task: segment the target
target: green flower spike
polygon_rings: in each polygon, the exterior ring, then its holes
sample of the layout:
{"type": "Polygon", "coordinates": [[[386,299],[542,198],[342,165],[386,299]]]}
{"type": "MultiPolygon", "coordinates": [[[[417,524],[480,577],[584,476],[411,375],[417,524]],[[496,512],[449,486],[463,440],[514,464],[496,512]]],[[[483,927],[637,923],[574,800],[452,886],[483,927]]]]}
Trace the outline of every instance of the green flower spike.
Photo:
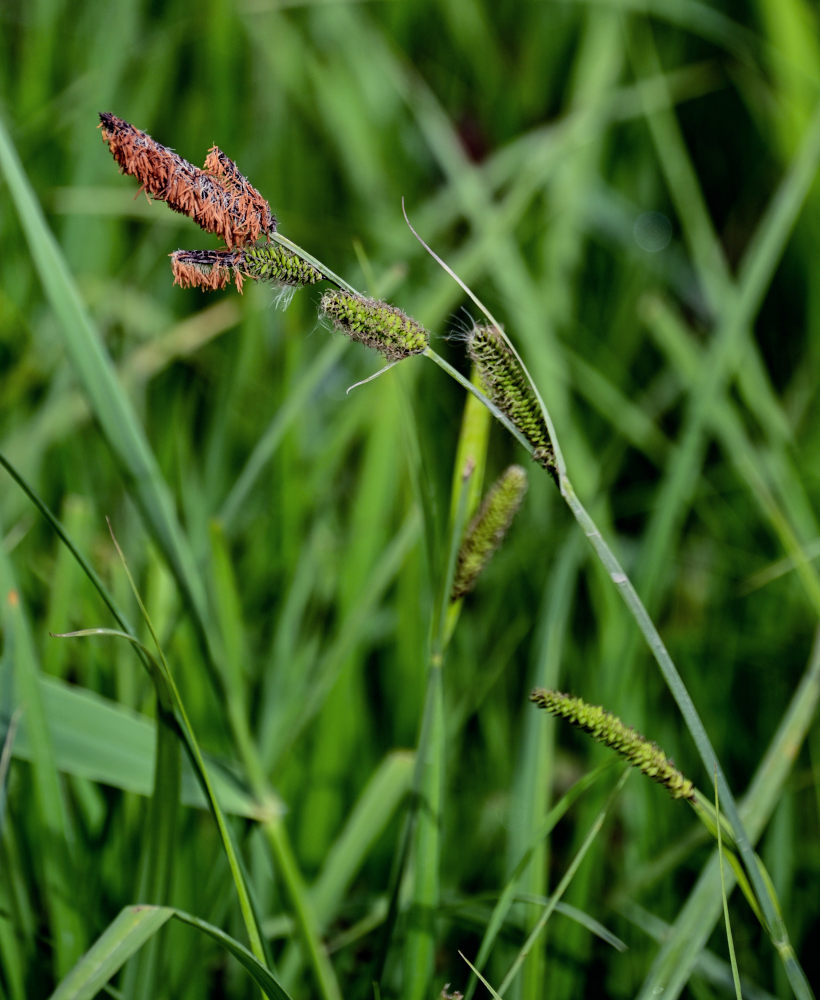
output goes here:
{"type": "Polygon", "coordinates": [[[531,696],[531,701],[556,716],[563,717],[572,724],[615,751],[653,780],[665,786],[673,798],[695,799],[694,784],[680,772],[657,745],[648,740],[635,730],[627,726],[616,716],[605,711],[602,707],[589,705],[583,699],[547,689],[535,689],[531,696]]]}
{"type": "Polygon", "coordinates": [[[455,601],[471,591],[478,577],[502,541],[519,508],[527,488],[527,478],[525,470],[520,465],[511,465],[506,469],[489,490],[480,508],[468,526],[459,550],[450,601],[455,601]]]}
{"type": "Polygon", "coordinates": [[[498,408],[520,431],[533,447],[533,458],[556,479],[557,473],[554,451],[547,426],[531,384],[519,361],[500,331],[495,326],[475,326],[469,334],[468,343],[468,352],[480,376],[483,387],[488,397],[498,408]]]}
{"type": "Polygon", "coordinates": [[[237,288],[241,293],[244,278],[266,281],[284,287],[294,287],[313,284],[323,279],[323,274],[319,270],[297,255],[275,243],[269,242],[234,250],[178,250],[171,254],[174,282],[184,287],[199,287],[210,290],[225,288],[233,276],[237,288]]]}
{"type": "Polygon", "coordinates": [[[397,308],[384,302],[351,294],[345,291],[327,291],[322,298],[320,310],[331,319],[336,327],[354,340],[380,351],[391,364],[404,358],[423,352],[429,344],[429,334],[421,325],[397,308]]]}

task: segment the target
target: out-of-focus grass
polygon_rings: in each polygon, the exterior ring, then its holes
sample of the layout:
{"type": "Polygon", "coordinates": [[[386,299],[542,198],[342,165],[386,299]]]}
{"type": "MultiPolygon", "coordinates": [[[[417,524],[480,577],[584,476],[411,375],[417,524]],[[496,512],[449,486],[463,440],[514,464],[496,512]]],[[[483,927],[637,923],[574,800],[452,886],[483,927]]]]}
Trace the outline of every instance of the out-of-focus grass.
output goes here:
{"type": "MultiPolygon", "coordinates": [[[[344,997],[369,996],[404,828],[409,761],[393,751],[415,747],[424,700],[426,645],[434,592],[421,514],[424,497],[444,534],[464,394],[419,358],[346,395],[379,361],[318,326],[315,292],[300,291],[284,312],[263,287],[209,297],[171,287],[167,252],[214,242],[120,176],[94,129],[97,111],[113,110],[196,162],[215,141],[270,199],[283,231],[357,286],[392,299],[435,331],[434,347],[461,365],[462,294],[413,241],[400,216],[402,195],[417,228],[503,319],[548,401],[576,487],[616,546],[670,647],[738,796],[756,772],[806,666],[817,615],[816,568],[805,554],[817,537],[820,316],[814,276],[820,205],[817,184],[769,229],[798,162],[809,180],[818,166],[805,151],[820,99],[817,13],[803,0],[739,5],[733,21],[704,4],[591,4],[483,5],[471,2],[377,5],[170,2],[159,11],[149,4],[6,4],[0,14],[0,113],[66,269],[39,275],[5,177],[0,213],[0,448],[59,516],[134,621],[138,619],[104,525],[108,515],[155,623],[200,743],[235,773],[244,801],[268,784],[287,805],[274,850],[259,821],[233,826],[263,924],[292,995],[316,995],[318,968],[304,942],[321,933],[344,997]]],[[[469,980],[457,950],[474,959],[494,903],[555,802],[601,752],[546,722],[526,702],[532,683],[561,686],[607,706],[663,745],[703,788],[711,787],[620,601],[534,465],[528,497],[510,536],[463,609],[444,668],[445,776],[433,994],[469,980]]],[[[73,769],[39,713],[35,669],[104,696],[124,709],[153,714],[151,685],[124,643],[55,641],[47,633],[111,622],[95,592],[10,479],[0,498],[4,551],[2,721],[25,699],[27,759],[13,758],[6,776],[0,864],[0,984],[10,998],[43,995],[137,894],[146,800],[73,769]]],[[[628,922],[639,906],[667,924],[687,915],[689,890],[707,859],[680,807],[633,777],[569,887],[566,901],[628,942],[622,954],[559,910],[508,996],[637,995],[659,951],[648,920],[628,922]]],[[[783,783],[761,849],[806,973],[817,975],[818,785],[815,745],[783,783]]],[[[542,909],[535,901],[558,886],[616,780],[600,777],[533,854],[484,974],[498,986],[542,909]]],[[[181,808],[168,903],[243,939],[238,910],[215,828],[204,812],[181,808]]],[[[176,926],[165,929],[162,979],[170,996],[250,995],[250,981],[217,947],[176,926]]],[[[779,996],[787,990],[777,959],[744,903],[731,901],[740,975],[779,996]]],[[[402,995],[401,905],[382,976],[381,996],[402,995]]],[[[493,429],[488,474],[519,456],[512,440],[493,429]]],[[[725,959],[720,929],[706,943],[725,959]]]]}

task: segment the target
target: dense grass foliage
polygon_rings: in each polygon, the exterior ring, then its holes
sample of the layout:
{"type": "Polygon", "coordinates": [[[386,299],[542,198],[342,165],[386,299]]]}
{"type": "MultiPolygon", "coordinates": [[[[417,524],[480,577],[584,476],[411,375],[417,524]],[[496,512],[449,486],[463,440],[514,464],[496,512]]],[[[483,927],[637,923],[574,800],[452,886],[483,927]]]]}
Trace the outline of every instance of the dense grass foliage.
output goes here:
{"type": "MultiPolygon", "coordinates": [[[[280,985],[290,997],[438,997],[444,987],[485,996],[459,951],[507,998],[733,995],[715,845],[690,808],[635,772],[622,784],[610,753],[528,702],[534,685],[572,691],[655,740],[709,799],[715,789],[636,625],[546,472],[479,406],[440,368],[415,355],[346,395],[384,361],[316,315],[324,285],[296,290],[288,305],[265,283],[210,293],[172,286],[169,253],[219,244],[120,174],[95,128],[101,110],[120,115],[198,165],[216,142],[270,202],[282,232],[362,292],[392,302],[432,332],[432,347],[468,376],[464,337],[479,310],[411,235],[400,210],[502,322],[544,396],[573,484],[642,596],[701,716],[773,885],[796,956],[809,980],[820,981],[820,740],[811,724],[820,687],[820,457],[818,241],[820,233],[820,19],[809,0],[763,0],[717,7],[701,2],[293,4],[248,0],[153,4],[10,0],[0,11],[0,453],[61,524],[75,552],[16,480],[0,470],[0,733],[0,998],[48,996],[126,907],[143,901],[173,907],[123,915],[98,947],[147,942],[112,980],[125,997],[251,997],[280,985]],[[508,535],[458,614],[445,609],[459,533],[489,484],[513,461],[526,465],[530,487],[508,535]],[[468,496],[462,489],[463,456],[477,456],[468,496]],[[550,920],[524,955],[526,937],[546,913],[550,920]],[[52,638],[96,626],[110,634],[52,638]]],[[[726,871],[728,910],[744,996],[790,996],[787,962],[726,871]]]]}

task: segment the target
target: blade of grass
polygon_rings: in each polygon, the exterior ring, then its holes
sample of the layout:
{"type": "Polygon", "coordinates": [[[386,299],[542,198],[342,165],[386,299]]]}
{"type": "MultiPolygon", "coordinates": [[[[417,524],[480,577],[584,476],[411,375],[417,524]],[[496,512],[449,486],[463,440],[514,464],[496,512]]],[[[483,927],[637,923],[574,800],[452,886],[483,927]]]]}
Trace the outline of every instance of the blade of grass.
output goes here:
{"type": "Polygon", "coordinates": [[[481,451],[461,468],[455,467],[454,472],[445,564],[439,568],[438,590],[432,612],[426,695],[418,743],[413,788],[415,800],[412,821],[414,825],[409,860],[412,876],[412,886],[407,913],[408,928],[404,948],[404,984],[409,1000],[423,1000],[430,991],[436,936],[436,920],[440,899],[442,825],[444,812],[445,762],[445,718],[443,673],[447,644],[455,624],[450,601],[458,553],[463,536],[468,506],[475,496],[471,481],[477,469],[483,469],[486,446],[486,430],[477,416],[473,416],[470,407],[466,406],[461,428],[459,453],[476,446],[481,451]]]}
{"type": "MultiPolygon", "coordinates": [[[[721,824],[719,821],[716,825],[717,843],[717,851],[719,859],[721,894],[729,955],[736,1000],[742,1000],[739,972],[736,957],[729,913],[723,858],[721,828],[721,824]]],[[[715,815],[720,816],[717,784],[715,780],[714,790],[715,796],[715,815]]]]}
{"type": "Polygon", "coordinates": [[[81,953],[85,939],[85,927],[77,906],[77,895],[74,889],[78,876],[74,853],[75,835],[59,776],[40,691],[37,658],[26,614],[5,548],[0,544],[0,582],[5,663],[14,667],[15,703],[21,709],[28,731],[31,749],[31,783],[43,840],[37,859],[39,866],[53,941],[55,971],[58,976],[64,975],[81,953]]]}
{"type": "MultiPolygon", "coordinates": [[[[335,839],[321,871],[308,892],[318,928],[323,932],[335,917],[352,880],[364,861],[369,851],[405,797],[411,785],[414,757],[408,752],[394,752],[386,757],[368,781],[343,828],[335,839]]],[[[299,959],[295,947],[290,947],[280,962],[281,976],[285,982],[294,981],[297,972],[299,959]]]]}
{"type": "MultiPolygon", "coordinates": [[[[53,678],[41,677],[39,681],[46,726],[53,744],[56,766],[61,772],[145,796],[151,793],[155,756],[153,741],[154,725],[152,721],[90,691],[53,678]]],[[[226,812],[250,819],[260,819],[259,806],[213,758],[208,758],[208,764],[219,799],[226,812]]],[[[182,765],[181,800],[183,804],[202,809],[209,808],[187,760],[182,765]]],[[[25,721],[22,720],[13,755],[23,760],[32,760],[32,754],[25,721]]]]}
{"type": "MultiPolygon", "coordinates": [[[[517,762],[510,806],[507,845],[508,864],[519,873],[513,884],[518,893],[538,895],[548,891],[549,846],[544,825],[544,814],[552,816],[554,812],[550,807],[550,789],[555,785],[555,725],[545,722],[538,713],[526,712],[517,746],[517,762]],[[529,862],[521,869],[520,858],[529,854],[529,862]]],[[[582,537],[573,533],[561,547],[553,566],[545,577],[534,661],[529,672],[528,687],[560,687],[561,665],[566,657],[569,626],[581,562],[585,554],[582,537]]],[[[521,991],[524,996],[534,994],[545,979],[545,957],[542,948],[532,952],[522,971],[521,991]]],[[[530,907],[524,914],[525,927],[531,931],[538,919],[538,910],[530,907]]],[[[478,966],[485,967],[482,959],[478,966]]]]}
{"type": "MultiPolygon", "coordinates": [[[[608,762],[599,766],[578,780],[552,807],[540,823],[539,828],[528,847],[523,852],[514,867],[508,881],[497,900],[486,926],[475,960],[475,968],[476,974],[485,968],[495,942],[506,921],[510,908],[519,897],[519,886],[522,875],[526,870],[534,853],[543,840],[548,836],[575,801],[586,789],[596,782],[603,773],[611,768],[611,764],[608,762]]],[[[476,980],[471,980],[465,993],[465,1000],[471,1000],[477,985],[476,980]]],[[[544,721],[536,715],[542,725],[544,721]]]]}
{"type": "Polygon", "coordinates": [[[526,958],[555,909],[557,904],[566,891],[585,856],[600,832],[607,814],[627,780],[629,772],[625,771],[592,825],[575,855],[528,937],[519,952],[499,987],[499,992],[503,995],[512,983],[526,958]]]}
{"type": "Polygon", "coordinates": [[[290,1000],[289,995],[271,974],[244,945],[212,925],[183,911],[171,907],[138,905],[125,907],[52,994],[49,1000],[92,1000],[130,957],[154,937],[169,920],[175,919],[196,929],[212,938],[239,961],[266,996],[274,1000],[290,1000]]]}
{"type": "MultiPolygon", "coordinates": [[[[173,871],[178,818],[181,775],[181,757],[175,722],[158,711],[155,726],[155,763],[152,792],[146,817],[142,848],[140,879],[137,898],[146,903],[158,904],[167,903],[173,871]]],[[[161,938],[153,935],[126,968],[123,983],[123,995],[130,1000],[152,1000],[160,991],[162,955],[161,938]]]]}

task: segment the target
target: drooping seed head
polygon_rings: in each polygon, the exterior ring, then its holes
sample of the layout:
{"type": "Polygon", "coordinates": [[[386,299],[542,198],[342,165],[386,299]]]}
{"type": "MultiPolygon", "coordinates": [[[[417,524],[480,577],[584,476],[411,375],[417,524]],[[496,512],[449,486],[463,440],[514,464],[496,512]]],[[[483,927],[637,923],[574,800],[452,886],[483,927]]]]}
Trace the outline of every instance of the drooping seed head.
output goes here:
{"type": "Polygon", "coordinates": [[[148,194],[167,203],[172,209],[191,218],[202,228],[219,236],[229,248],[255,242],[259,237],[275,231],[276,221],[267,202],[246,179],[231,160],[217,149],[212,149],[205,170],[200,169],[131,124],[110,113],[101,113],[99,117],[103,138],[123,172],[136,177],[148,194]]]}
{"type": "Polygon", "coordinates": [[[468,353],[478,372],[484,389],[488,397],[502,413],[514,424],[533,447],[533,458],[556,479],[557,473],[554,451],[546,423],[531,383],[520,363],[502,334],[496,326],[475,326],[468,336],[468,353]]]}
{"type": "Polygon", "coordinates": [[[471,591],[477,579],[502,541],[519,508],[527,487],[527,474],[521,466],[513,465],[506,469],[489,490],[481,506],[467,528],[459,550],[450,601],[455,601],[471,591]]]}
{"type": "Polygon", "coordinates": [[[535,689],[530,696],[532,701],[552,714],[564,718],[572,724],[615,751],[653,780],[665,786],[673,798],[693,799],[695,794],[694,784],[679,771],[658,746],[624,723],[616,716],[605,711],[602,707],[589,705],[583,699],[547,689],[535,689]]]}
{"type": "Polygon", "coordinates": [[[385,302],[352,294],[341,290],[327,291],[321,301],[320,311],[332,320],[335,326],[355,341],[380,351],[388,361],[393,362],[424,351],[429,343],[429,334],[421,325],[397,308],[385,302]]]}

